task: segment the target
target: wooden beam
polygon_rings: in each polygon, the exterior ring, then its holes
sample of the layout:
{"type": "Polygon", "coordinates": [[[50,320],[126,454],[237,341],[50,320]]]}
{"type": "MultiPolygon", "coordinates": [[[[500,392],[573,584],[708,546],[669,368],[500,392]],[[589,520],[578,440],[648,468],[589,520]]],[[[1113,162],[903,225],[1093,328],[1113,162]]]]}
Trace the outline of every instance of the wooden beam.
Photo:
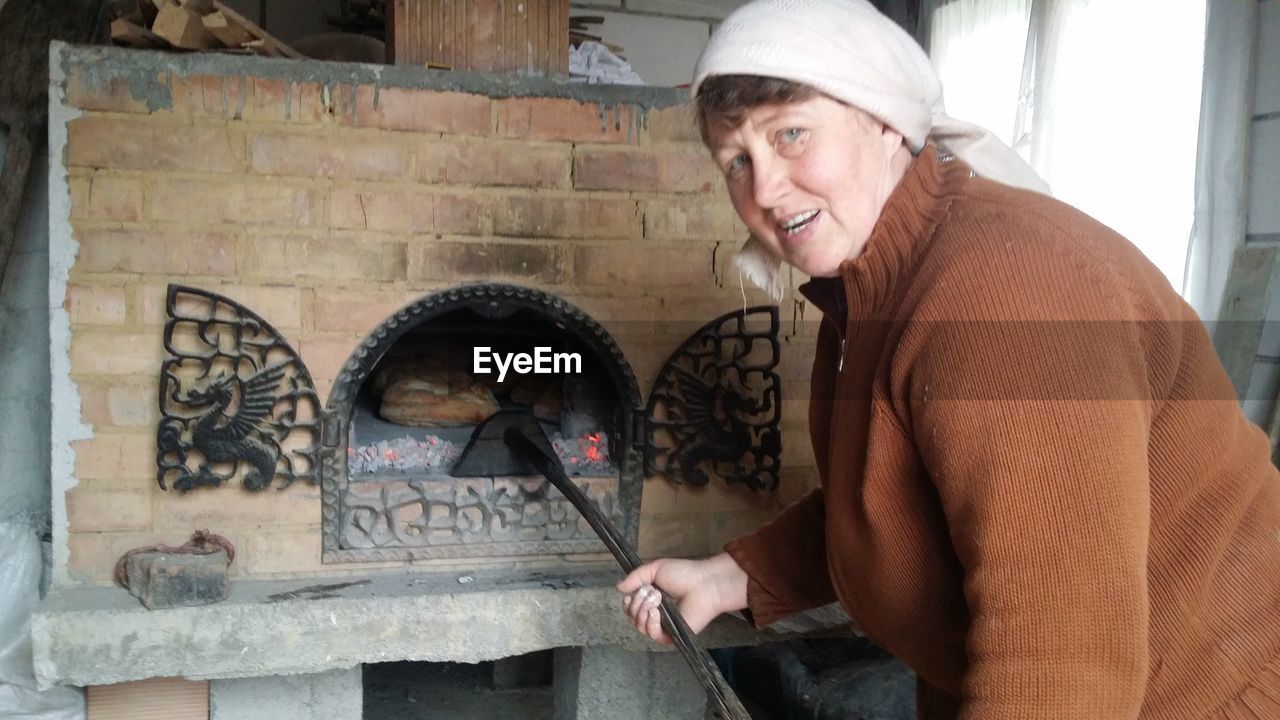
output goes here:
{"type": "Polygon", "coordinates": [[[145,28],[122,18],[113,19],[110,27],[112,40],[117,44],[143,48],[169,48],[170,44],[165,39],[145,28]]]}
{"type": "Polygon", "coordinates": [[[212,0],[213,8],[222,14],[230,24],[239,26],[259,40],[263,40],[263,46],[274,54],[293,59],[305,59],[305,56],[266,32],[264,29],[244,17],[218,0],[212,0]]]}
{"type": "Polygon", "coordinates": [[[186,7],[175,4],[165,4],[160,9],[151,29],[153,33],[163,38],[175,47],[185,49],[195,50],[219,48],[222,44],[217,37],[206,30],[199,15],[186,7]]]}
{"type": "Polygon", "coordinates": [[[242,26],[230,22],[223,12],[216,10],[200,18],[205,29],[220,40],[226,46],[232,48],[244,47],[253,42],[260,42],[247,30],[242,26]]]}

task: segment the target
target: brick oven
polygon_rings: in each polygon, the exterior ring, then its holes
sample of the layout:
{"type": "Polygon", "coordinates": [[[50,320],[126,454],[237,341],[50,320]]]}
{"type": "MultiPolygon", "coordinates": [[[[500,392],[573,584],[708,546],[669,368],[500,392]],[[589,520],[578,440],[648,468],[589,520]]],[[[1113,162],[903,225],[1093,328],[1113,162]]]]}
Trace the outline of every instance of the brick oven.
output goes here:
{"type": "MultiPolygon", "coordinates": [[[[51,344],[53,381],[54,591],[32,623],[40,681],[91,686],[160,677],[211,679],[212,703],[229,709],[280,675],[317,697],[340,692],[347,707],[358,706],[360,667],[390,661],[491,661],[554,648],[558,715],[594,718],[593,712],[606,668],[640,668],[650,684],[611,690],[646,708],[682,684],[679,658],[647,646],[625,624],[612,585],[620,575],[591,530],[545,481],[517,463],[463,478],[454,470],[476,427],[493,412],[515,410],[536,415],[574,479],[646,557],[705,554],[760,524],[817,482],[804,431],[807,372],[815,335],[800,303],[787,299],[782,310],[743,310],[765,301],[729,270],[728,259],[744,235],[690,119],[682,90],[576,86],[550,80],[214,55],[186,55],[54,45],[51,66],[51,344]],[[205,528],[234,543],[230,598],[215,605],[148,611],[110,581],[115,561],[130,548],[180,541],[205,528]],[[499,359],[545,347],[544,361],[580,357],[573,372],[497,374],[499,359]],[[746,423],[710,431],[705,422],[728,411],[746,423]],[[741,396],[717,394],[720,382],[753,389],[741,396]],[[495,373],[474,372],[484,352],[495,373]],[[248,454],[223,456],[228,441],[248,454]]],[[[759,641],[742,623],[725,618],[705,634],[711,645],[759,641]]]]}

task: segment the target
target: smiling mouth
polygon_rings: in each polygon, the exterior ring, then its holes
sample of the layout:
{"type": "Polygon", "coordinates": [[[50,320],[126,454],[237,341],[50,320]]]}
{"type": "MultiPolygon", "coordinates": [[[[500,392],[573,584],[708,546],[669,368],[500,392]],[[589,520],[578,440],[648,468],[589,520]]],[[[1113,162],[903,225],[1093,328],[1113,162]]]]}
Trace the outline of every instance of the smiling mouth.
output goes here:
{"type": "Polygon", "coordinates": [[[783,232],[788,235],[794,234],[802,230],[815,220],[821,212],[817,210],[811,210],[799,214],[793,217],[784,223],[780,223],[779,225],[783,232]]]}

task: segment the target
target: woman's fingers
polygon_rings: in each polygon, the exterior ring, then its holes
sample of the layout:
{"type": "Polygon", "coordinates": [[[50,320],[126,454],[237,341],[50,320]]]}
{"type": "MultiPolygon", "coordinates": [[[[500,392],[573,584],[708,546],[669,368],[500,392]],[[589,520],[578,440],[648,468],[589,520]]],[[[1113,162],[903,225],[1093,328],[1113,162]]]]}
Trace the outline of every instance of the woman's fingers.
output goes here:
{"type": "Polygon", "coordinates": [[[661,593],[655,588],[651,586],[642,586],[630,595],[624,598],[624,608],[632,623],[642,632],[646,632],[645,628],[648,622],[648,611],[659,606],[661,602],[661,593]]]}
{"type": "Polygon", "coordinates": [[[644,632],[652,639],[661,643],[669,643],[670,641],[663,629],[661,623],[661,613],[659,608],[655,606],[649,606],[647,610],[646,626],[644,632]]]}
{"type": "Polygon", "coordinates": [[[621,593],[633,593],[643,586],[652,586],[662,562],[659,560],[642,565],[631,572],[621,581],[616,586],[621,593]]]}

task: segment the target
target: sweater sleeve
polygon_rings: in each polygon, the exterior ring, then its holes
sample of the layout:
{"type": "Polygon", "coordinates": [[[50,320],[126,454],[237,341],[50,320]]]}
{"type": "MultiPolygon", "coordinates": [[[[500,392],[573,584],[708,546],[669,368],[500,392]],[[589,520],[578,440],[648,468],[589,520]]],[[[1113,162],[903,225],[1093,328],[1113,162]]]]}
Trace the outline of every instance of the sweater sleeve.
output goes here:
{"type": "MultiPolygon", "coordinates": [[[[964,592],[970,614],[960,718],[969,720],[1136,718],[1142,704],[1148,670],[1148,586],[1149,476],[1147,446],[1151,415],[1142,323],[1133,321],[1115,283],[1088,270],[1037,279],[1034,267],[1006,267],[1008,281],[965,297],[948,297],[942,300],[953,320],[934,323],[916,361],[910,384],[910,420],[923,460],[937,490],[953,547],[964,570],[964,592]]],[[[991,275],[1001,276],[998,259],[991,275]]]]}
{"type": "Polygon", "coordinates": [[[786,616],[826,604],[835,600],[826,558],[823,492],[817,488],[783,510],[777,517],[757,531],[728,543],[724,548],[748,575],[748,607],[753,625],[762,628],[786,616]]]}

